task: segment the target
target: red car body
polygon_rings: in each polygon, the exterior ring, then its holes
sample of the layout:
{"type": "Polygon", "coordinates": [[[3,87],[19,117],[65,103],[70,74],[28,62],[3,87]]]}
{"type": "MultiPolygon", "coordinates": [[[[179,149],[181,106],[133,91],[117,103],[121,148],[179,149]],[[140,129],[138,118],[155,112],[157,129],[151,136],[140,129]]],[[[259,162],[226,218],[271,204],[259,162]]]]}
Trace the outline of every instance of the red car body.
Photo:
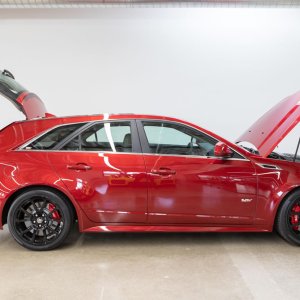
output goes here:
{"type": "Polygon", "coordinates": [[[209,131],[191,123],[173,118],[148,115],[119,114],[84,116],[58,117],[48,114],[40,99],[35,95],[23,91],[19,95],[7,97],[27,116],[27,120],[12,123],[0,131],[0,229],[6,223],[10,208],[16,196],[33,187],[46,187],[57,191],[66,197],[74,210],[81,232],[134,231],[178,231],[182,232],[199,231],[272,231],[278,209],[285,198],[300,187],[299,163],[293,161],[273,159],[268,156],[277,144],[298,123],[300,93],[296,94],[282,101],[241,136],[237,141],[248,141],[256,146],[260,154],[253,153],[209,131]],[[138,144],[139,151],[130,153],[107,151],[35,150],[26,148],[27,143],[54,128],[65,124],[99,122],[122,121],[129,121],[133,129],[132,143],[138,144]],[[215,148],[225,146],[226,151],[237,153],[238,157],[183,155],[148,153],[143,152],[146,141],[140,124],[142,120],[168,122],[186,127],[211,137],[218,141],[215,148]]]}

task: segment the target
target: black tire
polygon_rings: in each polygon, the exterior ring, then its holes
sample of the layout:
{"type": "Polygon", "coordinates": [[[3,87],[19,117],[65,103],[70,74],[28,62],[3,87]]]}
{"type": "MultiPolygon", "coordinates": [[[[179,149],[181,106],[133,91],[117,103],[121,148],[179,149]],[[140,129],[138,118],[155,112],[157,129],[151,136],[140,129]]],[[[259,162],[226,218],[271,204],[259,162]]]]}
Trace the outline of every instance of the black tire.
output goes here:
{"type": "Polygon", "coordinates": [[[300,246],[300,190],[297,190],[286,198],[282,204],[279,209],[276,217],[275,224],[276,229],[280,236],[288,242],[292,244],[300,246]]]}
{"type": "Polygon", "coordinates": [[[10,233],[19,244],[28,249],[41,251],[50,250],[59,247],[65,240],[70,233],[73,222],[72,210],[69,203],[58,193],[48,190],[49,189],[36,188],[27,191],[18,196],[14,201],[11,206],[8,213],[8,225],[10,233]]]}

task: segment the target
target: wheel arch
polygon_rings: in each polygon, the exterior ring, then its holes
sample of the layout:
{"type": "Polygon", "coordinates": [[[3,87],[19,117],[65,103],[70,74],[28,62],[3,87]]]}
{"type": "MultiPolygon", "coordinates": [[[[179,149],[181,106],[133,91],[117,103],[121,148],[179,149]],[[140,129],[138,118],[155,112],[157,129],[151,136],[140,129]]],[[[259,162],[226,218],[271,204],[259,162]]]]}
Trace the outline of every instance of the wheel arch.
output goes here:
{"type": "Polygon", "coordinates": [[[10,195],[6,201],[2,211],[2,225],[6,224],[7,222],[8,213],[11,206],[14,201],[18,196],[27,191],[43,188],[43,189],[51,191],[60,195],[69,204],[73,214],[74,220],[78,220],[79,222],[79,214],[73,202],[68,195],[59,189],[59,188],[46,185],[29,185],[31,186],[26,186],[19,189],[15,191],[10,195]]]}

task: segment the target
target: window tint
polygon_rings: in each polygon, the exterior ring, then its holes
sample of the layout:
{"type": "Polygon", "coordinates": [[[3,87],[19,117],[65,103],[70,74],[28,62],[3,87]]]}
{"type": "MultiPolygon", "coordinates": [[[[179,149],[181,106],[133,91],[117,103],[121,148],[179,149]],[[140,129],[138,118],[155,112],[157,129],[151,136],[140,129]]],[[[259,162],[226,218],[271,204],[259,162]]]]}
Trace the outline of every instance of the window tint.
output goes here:
{"type": "Polygon", "coordinates": [[[62,150],[83,151],[102,151],[125,152],[132,152],[131,131],[130,122],[108,122],[106,123],[99,123],[92,126],[87,129],[77,136],[62,148],[62,150]]]}
{"type": "Polygon", "coordinates": [[[72,133],[84,125],[83,123],[76,123],[78,124],[73,124],[62,126],[60,126],[49,131],[34,141],[27,145],[25,149],[31,149],[46,150],[51,149],[57,145],[60,142],[72,133]]]}
{"type": "Polygon", "coordinates": [[[198,131],[191,129],[187,127],[172,123],[157,122],[153,122],[145,121],[143,124],[146,135],[149,145],[150,153],[184,155],[214,156],[214,146],[218,141],[198,131]]]}

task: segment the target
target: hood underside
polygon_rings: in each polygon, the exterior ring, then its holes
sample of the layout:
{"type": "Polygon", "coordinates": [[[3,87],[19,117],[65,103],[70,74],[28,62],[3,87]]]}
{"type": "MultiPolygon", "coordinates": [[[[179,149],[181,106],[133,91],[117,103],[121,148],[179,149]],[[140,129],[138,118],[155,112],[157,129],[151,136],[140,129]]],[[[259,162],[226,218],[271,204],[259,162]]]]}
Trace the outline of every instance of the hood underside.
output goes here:
{"type": "Polygon", "coordinates": [[[48,114],[45,106],[41,99],[36,95],[28,91],[17,82],[9,71],[5,70],[0,72],[0,94],[2,95],[15,105],[15,107],[25,115],[28,120],[35,118],[40,118],[49,116],[51,114],[48,114]]]}
{"type": "Polygon", "coordinates": [[[267,112],[260,118],[243,134],[235,142],[250,142],[256,147],[262,157],[267,157],[288,133],[298,124],[300,116],[300,92],[297,92],[281,101],[267,112]]]}

